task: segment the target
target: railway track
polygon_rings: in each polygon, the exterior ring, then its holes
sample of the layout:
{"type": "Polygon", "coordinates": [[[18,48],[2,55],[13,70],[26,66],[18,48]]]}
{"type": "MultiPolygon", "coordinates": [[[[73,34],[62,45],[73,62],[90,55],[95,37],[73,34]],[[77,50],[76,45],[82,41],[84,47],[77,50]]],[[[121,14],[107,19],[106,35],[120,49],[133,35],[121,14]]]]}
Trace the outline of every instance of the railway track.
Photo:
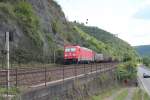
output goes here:
{"type": "MultiPolygon", "coordinates": [[[[15,86],[13,85],[20,86],[28,86],[35,85],[48,82],[54,81],[71,77],[76,76],[82,74],[87,74],[87,73],[95,71],[100,70],[107,68],[113,68],[119,63],[98,63],[94,64],[83,64],[65,65],[61,65],[58,67],[46,67],[28,68],[22,68],[10,69],[10,82],[11,86],[15,86]]],[[[0,86],[6,86],[8,81],[7,80],[7,70],[1,69],[0,70],[0,86]]]]}

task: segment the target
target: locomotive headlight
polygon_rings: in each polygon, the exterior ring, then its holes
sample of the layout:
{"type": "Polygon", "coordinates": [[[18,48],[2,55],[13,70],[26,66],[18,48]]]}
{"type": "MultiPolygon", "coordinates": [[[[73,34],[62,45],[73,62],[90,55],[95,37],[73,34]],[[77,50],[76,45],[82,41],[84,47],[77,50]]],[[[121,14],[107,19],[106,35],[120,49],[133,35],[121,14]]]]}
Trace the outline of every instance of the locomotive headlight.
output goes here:
{"type": "Polygon", "coordinates": [[[65,54],[65,57],[69,55],[65,54]]]}

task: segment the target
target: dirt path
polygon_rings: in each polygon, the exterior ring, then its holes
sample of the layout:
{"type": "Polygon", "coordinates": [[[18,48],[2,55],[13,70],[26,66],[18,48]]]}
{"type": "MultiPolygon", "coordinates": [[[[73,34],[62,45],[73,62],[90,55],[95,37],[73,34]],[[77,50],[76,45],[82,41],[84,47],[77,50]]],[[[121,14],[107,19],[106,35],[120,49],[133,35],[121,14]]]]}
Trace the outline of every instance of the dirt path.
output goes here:
{"type": "Polygon", "coordinates": [[[128,87],[130,88],[124,88],[120,90],[119,90],[113,94],[109,97],[104,99],[105,100],[115,100],[115,99],[123,90],[128,89],[128,94],[126,98],[124,99],[127,100],[132,100],[133,94],[134,96],[134,91],[137,89],[133,87],[128,87]]]}
{"type": "Polygon", "coordinates": [[[137,88],[131,87],[129,88],[128,89],[128,96],[124,99],[127,100],[132,100],[132,98],[136,89],[137,88]]]}
{"type": "Polygon", "coordinates": [[[119,90],[113,94],[109,97],[104,99],[105,100],[114,100],[117,95],[121,93],[124,89],[121,89],[119,90]]]}

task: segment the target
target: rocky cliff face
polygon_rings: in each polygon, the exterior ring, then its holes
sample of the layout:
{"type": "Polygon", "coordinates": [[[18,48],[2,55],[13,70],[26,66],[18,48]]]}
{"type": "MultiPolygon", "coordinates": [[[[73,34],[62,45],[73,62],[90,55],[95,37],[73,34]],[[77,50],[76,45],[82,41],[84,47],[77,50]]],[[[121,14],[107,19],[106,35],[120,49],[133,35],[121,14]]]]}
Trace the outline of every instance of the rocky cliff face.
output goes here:
{"type": "Polygon", "coordinates": [[[61,9],[61,8],[57,3],[52,0],[4,0],[0,0],[0,49],[4,49],[4,42],[5,44],[4,38],[4,34],[6,31],[13,32],[14,36],[14,40],[11,44],[11,49],[13,54],[19,51],[19,53],[23,52],[32,55],[41,55],[52,56],[54,45],[57,49],[59,47],[63,47],[64,43],[68,43],[67,39],[73,40],[68,36],[68,34],[66,33],[72,32],[72,28],[67,22],[64,14],[61,9]]]}

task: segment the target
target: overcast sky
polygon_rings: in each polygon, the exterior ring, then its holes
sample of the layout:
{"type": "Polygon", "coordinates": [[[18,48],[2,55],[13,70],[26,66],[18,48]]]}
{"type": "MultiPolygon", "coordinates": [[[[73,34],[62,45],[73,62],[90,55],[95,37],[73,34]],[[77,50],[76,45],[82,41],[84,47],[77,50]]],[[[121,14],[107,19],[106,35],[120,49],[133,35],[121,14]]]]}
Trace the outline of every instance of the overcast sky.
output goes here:
{"type": "Polygon", "coordinates": [[[77,20],[77,21],[86,23],[86,19],[89,19],[89,21],[88,25],[92,26],[96,26],[103,29],[108,31],[114,34],[118,34],[119,37],[124,40],[131,44],[132,46],[139,45],[145,45],[150,44],[150,0],[56,0],[61,6],[63,10],[65,13],[67,19],[71,21],[77,20]]]}

